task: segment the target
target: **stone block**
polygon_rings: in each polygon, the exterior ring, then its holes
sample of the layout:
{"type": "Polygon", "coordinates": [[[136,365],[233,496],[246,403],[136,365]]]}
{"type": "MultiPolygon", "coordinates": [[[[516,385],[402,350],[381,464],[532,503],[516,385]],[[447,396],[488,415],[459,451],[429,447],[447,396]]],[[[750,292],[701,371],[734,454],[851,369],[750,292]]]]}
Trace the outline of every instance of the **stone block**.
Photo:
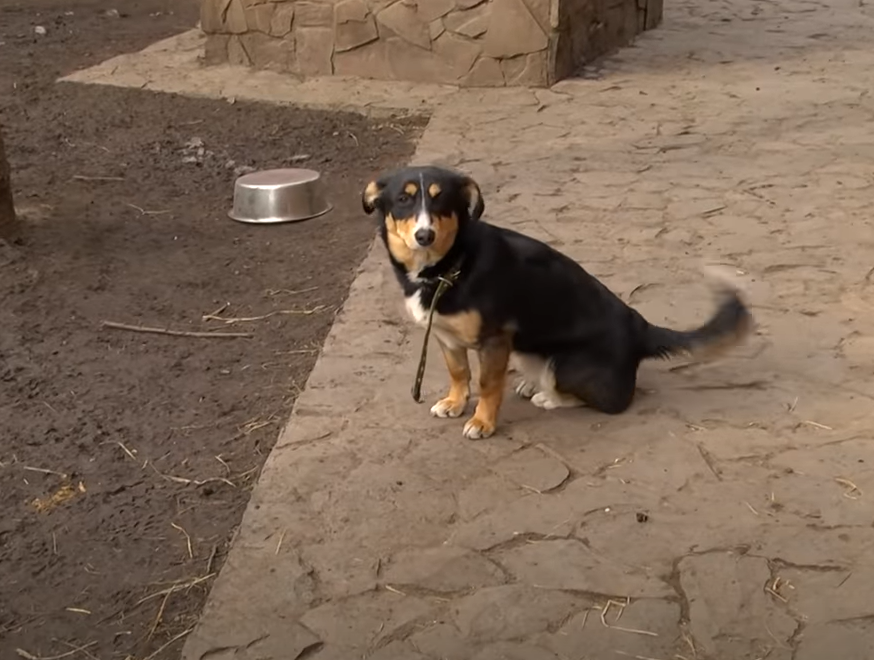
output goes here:
{"type": "Polygon", "coordinates": [[[505,581],[503,572],[493,563],[480,554],[455,547],[445,545],[434,548],[418,549],[403,552],[391,558],[384,568],[382,575],[386,584],[397,585],[412,585],[425,588],[435,592],[446,593],[500,585],[505,581]]]}
{"type": "Polygon", "coordinates": [[[283,37],[291,32],[293,25],[295,10],[295,5],[291,3],[282,3],[275,7],[271,20],[269,32],[271,36],[278,37],[283,37]]]}
{"type": "Polygon", "coordinates": [[[416,0],[415,5],[418,18],[423,22],[428,23],[446,15],[454,9],[456,5],[454,0],[416,0]]]}
{"type": "Polygon", "coordinates": [[[708,657],[727,658],[752,657],[765,646],[777,643],[786,648],[796,628],[796,622],[775,598],[766,593],[765,588],[772,578],[766,558],[746,557],[727,552],[686,557],[679,564],[681,586],[689,601],[690,613],[690,629],[699,647],[708,657]]]}
{"type": "Polygon", "coordinates": [[[429,24],[429,35],[432,42],[439,38],[445,31],[445,27],[443,23],[442,19],[436,19],[429,24]]]}
{"type": "Polygon", "coordinates": [[[501,66],[506,85],[518,86],[541,87],[548,85],[548,50],[538,52],[507,59],[501,60],[501,66]]]}
{"type": "Polygon", "coordinates": [[[223,64],[228,62],[228,57],[229,35],[219,34],[209,34],[206,39],[204,48],[203,63],[208,65],[223,64]]]}
{"type": "Polygon", "coordinates": [[[553,4],[557,10],[558,3],[562,0],[524,0],[527,7],[543,31],[547,34],[558,28],[558,12],[553,10],[553,4]]]}
{"type": "Polygon", "coordinates": [[[477,44],[449,33],[444,33],[434,42],[433,50],[445,64],[448,70],[448,81],[453,82],[470,72],[481,52],[481,47],[477,44]]]}
{"type": "Polygon", "coordinates": [[[228,49],[228,63],[232,65],[243,66],[251,66],[252,62],[239,36],[237,35],[232,35],[229,39],[227,47],[228,49]]]}
{"type": "Polygon", "coordinates": [[[247,24],[250,30],[254,30],[269,35],[272,18],[277,4],[271,3],[267,4],[261,4],[252,6],[245,9],[247,24]]]}
{"type": "Polygon", "coordinates": [[[248,27],[245,10],[243,7],[241,0],[230,0],[225,16],[225,30],[230,33],[235,34],[244,34],[248,29],[248,27]]]}
{"type": "Polygon", "coordinates": [[[377,21],[388,28],[398,37],[422,49],[430,50],[431,42],[428,25],[419,18],[415,8],[407,5],[399,1],[384,9],[377,14],[377,21]]]}
{"type": "Polygon", "coordinates": [[[290,34],[285,38],[277,38],[257,32],[252,32],[241,36],[239,38],[250,60],[255,67],[280,71],[292,71],[295,67],[295,43],[293,38],[290,34]]]}
{"type": "Polygon", "coordinates": [[[332,27],[334,19],[334,10],[332,5],[318,2],[299,2],[295,4],[295,23],[297,27],[332,27]]]}
{"type": "Polygon", "coordinates": [[[507,585],[496,587],[486,587],[456,601],[452,609],[452,616],[456,627],[468,644],[493,642],[530,637],[545,631],[566,619],[568,615],[590,604],[587,599],[562,591],[554,591],[523,585],[507,585]]]}
{"type": "Polygon", "coordinates": [[[670,586],[661,580],[648,574],[642,569],[633,569],[602,559],[580,542],[575,540],[558,539],[528,544],[500,552],[494,558],[521,582],[545,589],[567,589],[637,598],[664,598],[675,594],[670,586]]]}
{"type": "Polygon", "coordinates": [[[663,16],[663,0],[647,0],[646,9],[646,16],[645,29],[648,30],[656,28],[661,23],[663,16]]]}
{"type": "Polygon", "coordinates": [[[378,39],[378,31],[374,20],[363,0],[345,0],[335,6],[335,52],[342,52],[354,49],[369,43],[378,39]]]}
{"type": "Polygon", "coordinates": [[[486,55],[497,59],[535,52],[545,49],[548,44],[547,35],[534,18],[522,0],[493,0],[491,10],[490,25],[485,37],[484,51],[486,55]]]}
{"type": "Polygon", "coordinates": [[[316,76],[329,75],[333,74],[332,57],[334,46],[334,33],[331,28],[298,26],[294,31],[296,46],[296,61],[297,71],[304,76],[316,76]]]}
{"type": "Polygon", "coordinates": [[[472,38],[477,38],[486,33],[489,27],[490,9],[490,4],[484,4],[467,11],[458,11],[448,15],[443,20],[443,24],[447,30],[459,34],[472,38]]]}
{"type": "Polygon", "coordinates": [[[496,471],[521,487],[539,492],[547,492],[554,489],[563,483],[569,477],[569,470],[561,461],[535,448],[527,448],[508,457],[498,462],[495,466],[496,471]]]}
{"type": "Polygon", "coordinates": [[[500,65],[498,60],[488,57],[481,57],[473,66],[470,71],[459,80],[460,85],[466,87],[500,87],[505,85],[504,80],[500,65]]]}
{"type": "Polygon", "coordinates": [[[333,59],[334,73],[341,76],[354,76],[373,79],[390,78],[390,71],[388,57],[388,43],[384,40],[378,40],[352,50],[335,52],[333,59]]]}
{"type": "Polygon", "coordinates": [[[455,79],[448,70],[444,61],[438,54],[432,51],[423,49],[397,37],[390,37],[386,42],[390,73],[392,78],[398,80],[410,80],[425,83],[452,83],[455,79]]]}
{"type": "Polygon", "coordinates": [[[208,34],[218,33],[224,31],[224,17],[231,0],[203,0],[201,4],[200,21],[201,19],[201,29],[208,34]]]}

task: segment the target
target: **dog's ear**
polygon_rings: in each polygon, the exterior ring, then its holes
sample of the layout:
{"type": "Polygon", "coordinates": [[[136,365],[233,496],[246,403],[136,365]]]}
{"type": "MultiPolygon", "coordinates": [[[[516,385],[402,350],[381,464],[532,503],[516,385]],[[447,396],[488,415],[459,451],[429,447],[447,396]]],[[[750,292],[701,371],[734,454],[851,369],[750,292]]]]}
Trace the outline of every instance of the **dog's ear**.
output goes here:
{"type": "Polygon", "coordinates": [[[383,180],[372,180],[364,189],[362,193],[362,206],[364,210],[368,215],[373,213],[379,205],[382,193],[386,185],[383,180]]]}
{"type": "Polygon", "coordinates": [[[480,187],[471,177],[465,177],[463,184],[463,190],[465,198],[468,204],[468,210],[471,221],[478,221],[484,212],[484,202],[480,187]]]}

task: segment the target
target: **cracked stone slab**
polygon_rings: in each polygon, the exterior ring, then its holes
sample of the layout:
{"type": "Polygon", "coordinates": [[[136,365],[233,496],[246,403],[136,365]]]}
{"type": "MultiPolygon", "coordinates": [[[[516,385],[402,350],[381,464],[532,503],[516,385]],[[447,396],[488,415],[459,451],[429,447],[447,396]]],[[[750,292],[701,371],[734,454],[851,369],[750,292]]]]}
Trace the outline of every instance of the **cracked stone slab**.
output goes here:
{"type": "Polygon", "coordinates": [[[455,547],[443,545],[435,548],[419,548],[407,550],[391,557],[383,568],[382,577],[386,584],[399,585],[413,584],[417,587],[437,592],[456,592],[503,584],[506,578],[500,568],[481,554],[455,547]]]}
{"type": "Polygon", "coordinates": [[[354,648],[364,648],[380,644],[380,640],[391,640],[416,622],[432,615],[436,608],[436,603],[394,592],[382,590],[350,597],[342,600],[330,601],[307,612],[299,619],[301,623],[332,645],[354,648]]]}
{"type": "MultiPolygon", "coordinates": [[[[791,649],[790,641],[798,625],[776,598],[765,591],[772,578],[767,559],[741,556],[734,553],[715,552],[710,554],[686,557],[678,565],[680,584],[689,604],[690,630],[697,645],[712,657],[725,658],[753,657],[766,652],[777,653],[791,649]]],[[[788,659],[791,655],[783,654],[788,659]]]]}
{"type": "Polygon", "coordinates": [[[527,448],[497,463],[494,469],[521,487],[538,492],[544,493],[554,489],[561,485],[569,477],[569,471],[566,465],[553,456],[548,454],[537,448],[527,448]]]}
{"type": "Polygon", "coordinates": [[[853,569],[803,568],[781,568],[777,573],[785,586],[779,588],[779,593],[787,599],[790,607],[810,625],[851,620],[874,619],[874,602],[871,592],[874,581],[874,566],[858,566],[853,569]]]}
{"type": "Polygon", "coordinates": [[[842,660],[870,660],[874,655],[874,635],[867,620],[859,620],[810,626],[804,629],[800,636],[798,650],[791,660],[822,660],[826,658],[838,657],[842,660]]]}
{"type": "Polygon", "coordinates": [[[545,631],[552,625],[558,624],[571,614],[592,605],[591,600],[565,592],[544,590],[524,585],[507,585],[481,589],[456,601],[452,609],[453,620],[463,639],[473,642],[486,642],[521,638],[545,631]]]}
{"type": "Polygon", "coordinates": [[[563,658],[576,658],[581,649],[585,649],[585,657],[598,658],[624,657],[665,658],[676,658],[689,648],[679,640],[680,631],[677,625],[681,614],[679,604],[663,600],[643,599],[621,606],[611,604],[605,612],[606,602],[602,602],[590,609],[576,614],[554,633],[543,637],[541,644],[563,658]],[[605,617],[601,621],[602,611],[605,617]]]}
{"type": "Polygon", "coordinates": [[[494,554],[495,559],[520,581],[544,589],[565,589],[636,598],[661,598],[675,595],[673,589],[663,581],[638,568],[627,567],[595,553],[578,540],[558,539],[529,542],[494,554]]]}

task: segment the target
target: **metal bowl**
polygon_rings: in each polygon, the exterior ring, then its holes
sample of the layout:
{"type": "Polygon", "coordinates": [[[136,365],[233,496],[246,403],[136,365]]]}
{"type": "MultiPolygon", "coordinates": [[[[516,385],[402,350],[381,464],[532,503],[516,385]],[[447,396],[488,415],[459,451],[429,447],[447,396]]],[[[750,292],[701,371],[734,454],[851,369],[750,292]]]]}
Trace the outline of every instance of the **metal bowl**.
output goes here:
{"type": "Polygon", "coordinates": [[[289,169],[261,170],[241,176],[235,181],[233,208],[228,214],[231,219],[241,222],[255,224],[271,224],[301,221],[320,216],[331,210],[332,206],[327,200],[323,183],[318,172],[306,169],[289,169]]]}

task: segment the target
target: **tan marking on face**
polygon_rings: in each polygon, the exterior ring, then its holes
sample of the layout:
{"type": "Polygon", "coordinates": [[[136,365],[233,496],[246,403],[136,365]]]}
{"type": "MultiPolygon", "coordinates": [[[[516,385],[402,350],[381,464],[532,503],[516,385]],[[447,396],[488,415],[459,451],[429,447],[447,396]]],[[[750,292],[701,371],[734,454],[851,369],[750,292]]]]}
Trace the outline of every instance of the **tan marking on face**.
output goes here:
{"type": "Polygon", "coordinates": [[[510,337],[505,335],[491,340],[478,351],[480,366],[480,398],[472,418],[468,423],[476,426],[481,432],[481,437],[487,437],[493,434],[496,427],[498,413],[502,403],[512,345],[510,337]]]}
{"type": "Polygon", "coordinates": [[[452,248],[458,233],[458,217],[454,214],[447,216],[432,216],[432,227],[436,234],[434,242],[428,249],[436,255],[438,261],[452,248]]]}
{"type": "Polygon", "coordinates": [[[419,246],[415,240],[416,222],[416,216],[402,219],[395,219],[390,213],[385,216],[388,247],[394,258],[412,272],[417,272],[440,261],[452,247],[458,232],[458,220],[456,215],[432,217],[432,228],[435,233],[435,241],[425,249],[419,246]]]}
{"type": "Polygon", "coordinates": [[[448,347],[439,341],[450,377],[450,386],[447,395],[437,404],[443,406],[454,417],[461,414],[470,397],[470,370],[467,349],[458,347],[448,347]]]}
{"type": "Polygon", "coordinates": [[[441,186],[437,183],[433,183],[428,187],[428,192],[431,198],[434,198],[438,196],[442,190],[441,186]]]}
{"type": "Polygon", "coordinates": [[[405,185],[404,190],[405,193],[411,196],[415,196],[418,192],[418,187],[414,182],[410,182],[405,185]]]}

